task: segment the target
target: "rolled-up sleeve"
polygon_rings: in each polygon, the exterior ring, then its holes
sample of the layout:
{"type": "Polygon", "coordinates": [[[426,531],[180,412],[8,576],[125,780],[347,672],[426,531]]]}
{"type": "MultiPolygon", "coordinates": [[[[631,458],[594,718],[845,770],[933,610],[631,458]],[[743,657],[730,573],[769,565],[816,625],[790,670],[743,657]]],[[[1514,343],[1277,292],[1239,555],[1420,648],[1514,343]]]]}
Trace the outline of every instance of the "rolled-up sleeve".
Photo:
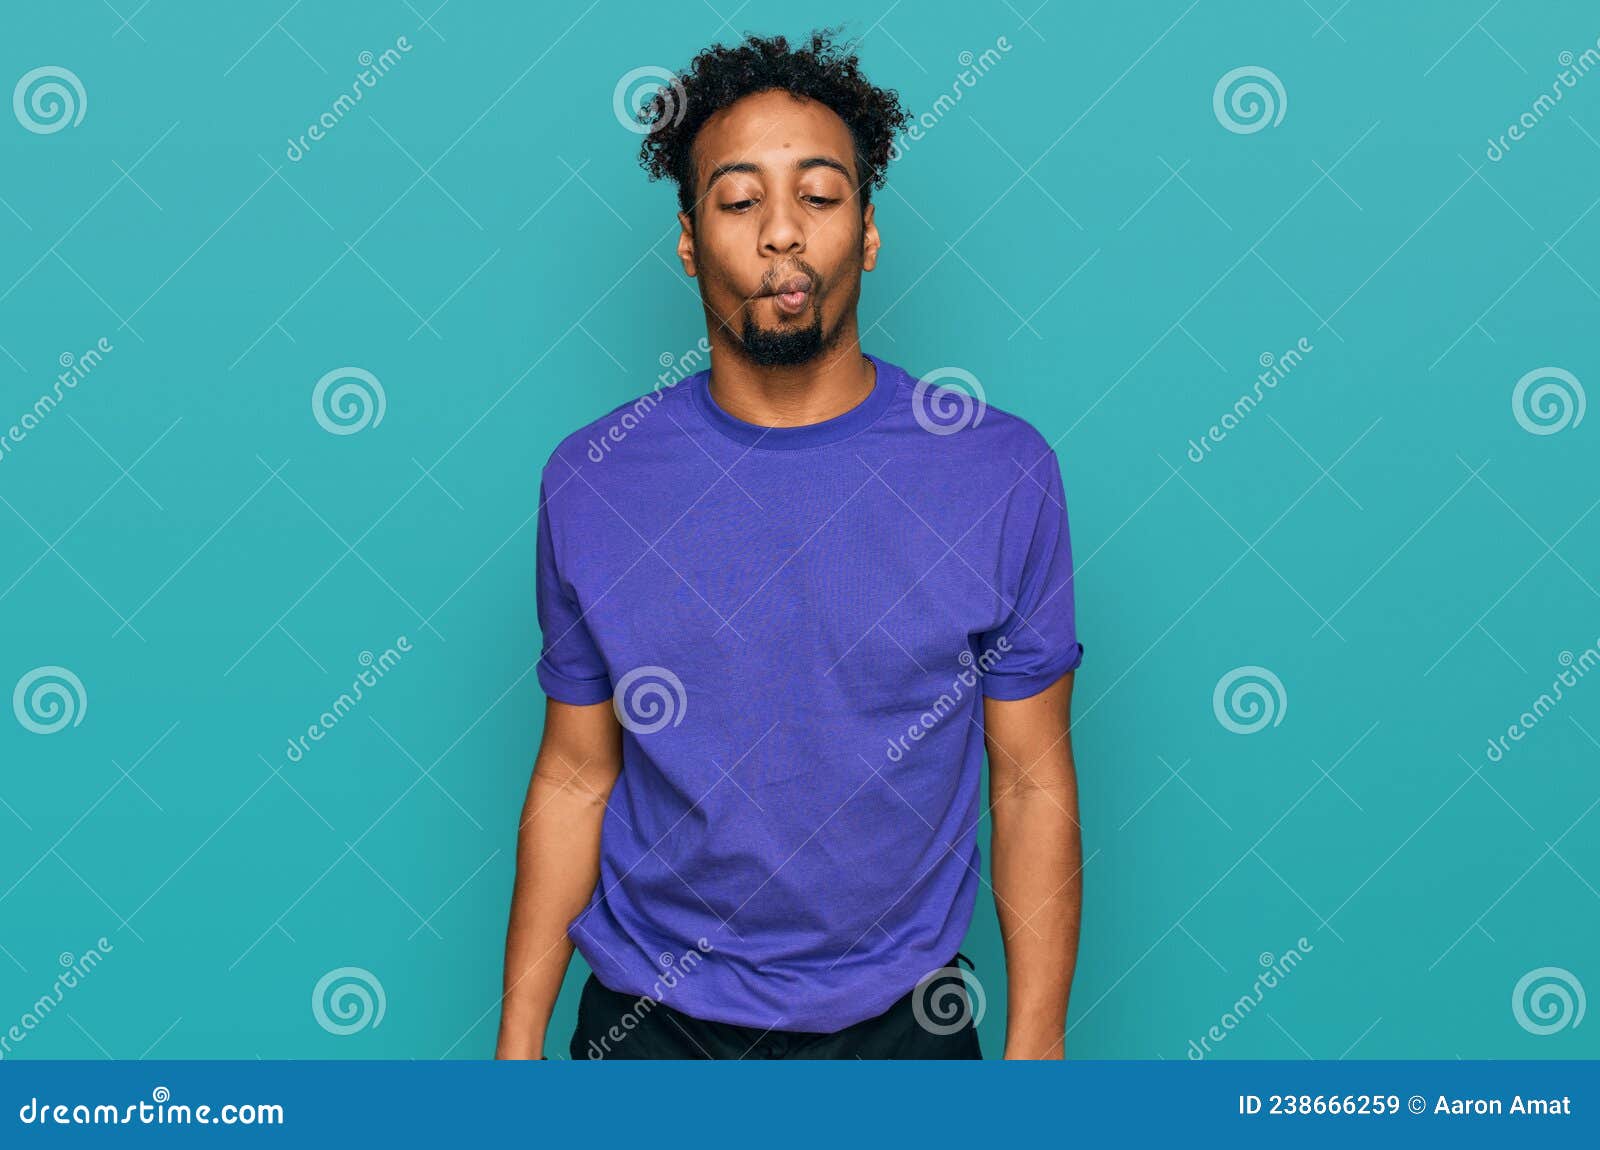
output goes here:
{"type": "Polygon", "coordinates": [[[571,588],[562,574],[551,522],[552,512],[545,482],[541,479],[538,515],[536,593],[537,613],[542,635],[542,653],[536,668],[537,679],[547,696],[561,702],[581,705],[602,702],[613,695],[608,669],[591,634],[571,588]]]}
{"type": "Polygon", "coordinates": [[[1075,615],[1074,570],[1063,482],[1058,457],[1048,446],[1017,487],[1037,500],[1037,512],[1028,538],[1002,542],[1004,547],[1025,550],[1020,564],[1005,564],[1020,571],[1007,619],[982,637],[983,648],[992,663],[983,678],[983,694],[993,699],[1012,700],[1027,698],[1043,690],[1080,665],[1084,650],[1077,633],[1075,615]]]}

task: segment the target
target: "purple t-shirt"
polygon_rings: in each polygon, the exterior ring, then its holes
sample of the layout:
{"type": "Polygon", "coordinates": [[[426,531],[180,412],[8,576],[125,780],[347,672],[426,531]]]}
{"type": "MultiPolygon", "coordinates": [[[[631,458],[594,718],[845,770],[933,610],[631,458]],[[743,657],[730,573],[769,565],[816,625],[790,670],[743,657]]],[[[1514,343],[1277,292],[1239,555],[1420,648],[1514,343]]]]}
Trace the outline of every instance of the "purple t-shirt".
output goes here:
{"type": "Polygon", "coordinates": [[[536,675],[549,698],[579,705],[611,700],[622,724],[623,766],[604,815],[598,887],[567,933],[603,984],[624,994],[647,995],[697,1018],[789,1031],[830,1032],[881,1013],[956,952],[968,928],[981,878],[976,840],[984,750],[982,696],[1014,700],[1038,693],[1079,664],[1070,544],[1060,467],[1052,447],[1029,423],[867,355],[877,372],[872,393],[853,409],[817,424],[769,429],[734,418],[714,402],[704,371],[621,406],[561,441],[541,474],[536,603],[545,644],[536,675]]]}

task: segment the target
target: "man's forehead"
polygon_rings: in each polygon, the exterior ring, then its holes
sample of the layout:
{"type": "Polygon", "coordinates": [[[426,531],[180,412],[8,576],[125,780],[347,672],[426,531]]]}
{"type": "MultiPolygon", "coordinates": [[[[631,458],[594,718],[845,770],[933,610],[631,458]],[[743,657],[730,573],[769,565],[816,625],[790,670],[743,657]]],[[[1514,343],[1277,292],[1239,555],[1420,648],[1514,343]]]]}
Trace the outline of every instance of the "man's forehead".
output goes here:
{"type": "Polygon", "coordinates": [[[774,90],[745,97],[714,114],[695,137],[696,164],[702,175],[721,166],[752,164],[761,168],[787,168],[817,155],[833,159],[851,171],[855,168],[853,142],[848,128],[838,114],[819,101],[797,98],[788,93],[774,90]]]}

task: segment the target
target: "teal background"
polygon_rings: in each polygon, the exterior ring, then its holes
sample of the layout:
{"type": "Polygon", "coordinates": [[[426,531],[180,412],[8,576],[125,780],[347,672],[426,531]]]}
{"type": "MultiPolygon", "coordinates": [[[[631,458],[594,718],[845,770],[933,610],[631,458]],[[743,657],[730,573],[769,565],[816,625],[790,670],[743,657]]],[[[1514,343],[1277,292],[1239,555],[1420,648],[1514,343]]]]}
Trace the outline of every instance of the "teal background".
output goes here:
{"type": "MultiPolygon", "coordinates": [[[[0,48],[2,90],[41,64],[70,68],[88,95],[80,125],[35,135],[0,106],[0,430],[50,389],[60,358],[107,338],[115,349],[0,465],[0,698],[37,666],[69,667],[88,695],[82,723],[42,737],[0,707],[0,1032],[51,990],[59,960],[108,939],[111,953],[8,1057],[486,1057],[492,1053],[517,813],[540,734],[533,534],[538,469],[562,435],[639,393],[704,334],[696,290],[676,266],[672,189],[646,182],[611,104],[617,80],[640,65],[679,67],[710,40],[849,20],[870,76],[922,113],[1001,35],[1011,50],[902,155],[877,203],[885,250],[861,301],[865,347],[920,374],[955,364],[1056,444],[1071,507],[1083,641],[1074,717],[1086,850],[1084,932],[1067,1042],[1071,1057],[1178,1059],[1252,987],[1260,955],[1312,944],[1301,965],[1215,1048],[1224,1058],[1593,1058],[1600,1020],[1537,1037],[1518,1024],[1510,1000],[1519,977],[1549,965],[1600,988],[1600,679],[1584,681],[1497,764],[1485,750],[1600,633],[1597,417],[1535,436],[1512,416],[1513,385],[1546,365],[1600,381],[1600,75],[1590,74],[1496,163],[1484,151],[1600,33],[1593,5],[1409,3],[1023,3],[687,4],[188,3],[83,2],[9,8],[0,48]],[[386,993],[382,1022],[344,1037],[318,1026],[309,1001],[318,978],[342,965],[370,970],[386,993]],[[1271,69],[1288,94],[1281,123],[1246,135],[1224,130],[1211,104],[1218,78],[1245,64],[1271,69]],[[312,387],[345,365],[373,372],[387,395],[382,424],[332,436],[311,415],[312,387]],[[1279,725],[1241,737],[1212,712],[1218,679],[1246,664],[1271,668],[1288,696],[1279,725]],[[1184,455],[1276,355],[1304,336],[1315,349],[1202,464],[1184,455]],[[286,747],[399,635],[414,649],[298,764],[286,747]],[[297,163],[284,150],[400,34],[414,49],[297,163]]],[[[1003,1042],[1004,978],[992,898],[983,892],[969,943],[988,997],[981,1039],[992,1056],[1003,1042]]],[[[574,964],[551,1034],[562,1051],[582,971],[574,964]]]]}

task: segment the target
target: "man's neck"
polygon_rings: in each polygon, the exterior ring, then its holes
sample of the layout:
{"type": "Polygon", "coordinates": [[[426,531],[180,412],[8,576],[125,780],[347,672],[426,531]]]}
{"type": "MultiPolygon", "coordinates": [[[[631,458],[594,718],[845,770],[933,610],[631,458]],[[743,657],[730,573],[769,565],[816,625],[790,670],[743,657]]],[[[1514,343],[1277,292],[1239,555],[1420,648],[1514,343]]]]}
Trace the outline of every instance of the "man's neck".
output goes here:
{"type": "Polygon", "coordinates": [[[727,413],[748,423],[764,427],[793,427],[819,423],[845,413],[862,403],[874,390],[876,375],[875,365],[861,354],[859,341],[853,329],[808,363],[773,367],[752,362],[737,347],[718,347],[714,352],[709,384],[712,399],[727,413]]]}

